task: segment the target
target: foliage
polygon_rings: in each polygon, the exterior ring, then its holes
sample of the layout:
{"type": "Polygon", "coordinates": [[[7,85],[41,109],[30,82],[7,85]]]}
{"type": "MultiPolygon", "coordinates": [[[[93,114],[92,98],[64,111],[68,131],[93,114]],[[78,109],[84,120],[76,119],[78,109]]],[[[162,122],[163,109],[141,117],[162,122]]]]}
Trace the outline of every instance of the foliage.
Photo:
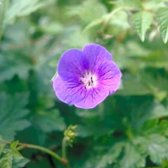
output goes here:
{"type": "Polygon", "coordinates": [[[51,168],[56,167],[61,168],[65,164],[69,165],[74,168],[149,168],[153,167],[158,168],[168,168],[168,63],[168,2],[165,0],[142,1],[138,0],[74,0],[69,1],[57,0],[0,0],[0,123],[0,168],[51,168]],[[104,45],[113,55],[114,59],[121,68],[123,75],[121,89],[114,95],[109,97],[101,104],[97,108],[90,110],[83,110],[68,106],[58,101],[55,96],[52,89],[51,80],[55,72],[57,62],[62,52],[72,47],[78,48],[89,42],[95,42],[104,45]],[[20,144],[17,140],[22,142],[44,146],[61,156],[60,160],[54,155],[50,155],[43,147],[41,151],[32,150],[39,148],[30,145],[33,149],[20,148],[20,144]]]}
{"type": "Polygon", "coordinates": [[[19,153],[18,148],[18,141],[15,141],[13,142],[9,145],[7,145],[3,144],[3,140],[2,143],[0,147],[2,151],[1,151],[0,155],[1,155],[0,163],[0,167],[3,168],[20,168],[24,166],[28,163],[28,160],[26,159],[19,153]]]}
{"type": "Polygon", "coordinates": [[[1,124],[1,128],[0,132],[1,136],[2,136],[7,139],[13,139],[15,135],[16,132],[22,130],[26,128],[30,125],[29,121],[28,121],[22,117],[24,117],[28,114],[28,110],[24,108],[27,102],[27,95],[24,94],[20,95],[9,96],[4,93],[0,94],[0,107],[1,107],[0,111],[1,115],[0,118],[1,124]]]}

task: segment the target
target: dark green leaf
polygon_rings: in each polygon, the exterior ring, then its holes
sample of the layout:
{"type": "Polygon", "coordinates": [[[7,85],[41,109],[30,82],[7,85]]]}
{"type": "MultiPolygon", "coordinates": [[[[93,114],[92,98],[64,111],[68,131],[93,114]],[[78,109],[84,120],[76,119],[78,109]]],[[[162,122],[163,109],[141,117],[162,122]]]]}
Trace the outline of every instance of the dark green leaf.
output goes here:
{"type": "Polygon", "coordinates": [[[62,117],[60,116],[59,111],[55,110],[48,112],[42,112],[36,115],[33,120],[34,120],[34,124],[38,126],[42,131],[47,132],[58,131],[62,131],[64,130],[66,126],[64,121],[62,117]]]}

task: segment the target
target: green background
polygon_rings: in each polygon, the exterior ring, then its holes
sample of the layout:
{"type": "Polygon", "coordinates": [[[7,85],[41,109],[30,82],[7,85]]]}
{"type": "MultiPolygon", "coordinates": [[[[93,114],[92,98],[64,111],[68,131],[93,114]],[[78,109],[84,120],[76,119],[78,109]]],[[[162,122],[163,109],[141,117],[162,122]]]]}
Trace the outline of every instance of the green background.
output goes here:
{"type": "MultiPolygon", "coordinates": [[[[49,148],[61,155],[61,145],[66,127],[70,125],[77,125],[76,132],[76,136],[72,146],[67,148],[67,155],[71,168],[168,168],[168,43],[168,2],[161,0],[56,0],[0,0],[0,119],[0,138],[9,141],[18,140],[22,142],[40,145],[49,148]],[[61,103],[55,96],[52,87],[51,80],[56,71],[57,62],[64,51],[70,48],[81,48],[86,44],[91,42],[98,43],[104,46],[113,54],[113,58],[119,66],[123,74],[121,88],[117,93],[109,97],[101,104],[94,109],[90,110],[83,110],[61,103]]],[[[0,142],[0,168],[62,168],[63,165],[48,155],[36,150],[27,149],[21,150],[22,156],[18,152],[15,147],[5,146],[0,142]]]]}

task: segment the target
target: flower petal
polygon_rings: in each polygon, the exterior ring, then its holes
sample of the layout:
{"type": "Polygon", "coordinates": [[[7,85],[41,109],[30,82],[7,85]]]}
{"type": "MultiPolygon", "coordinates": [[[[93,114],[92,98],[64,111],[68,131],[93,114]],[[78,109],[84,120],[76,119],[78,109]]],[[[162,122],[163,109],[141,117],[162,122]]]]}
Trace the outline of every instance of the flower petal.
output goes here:
{"type": "Polygon", "coordinates": [[[110,93],[114,93],[120,86],[121,82],[121,79],[122,75],[120,70],[118,66],[112,61],[107,61],[109,62],[106,62],[100,65],[97,70],[97,73],[99,77],[99,81],[101,85],[103,85],[108,89],[110,93]]]}
{"type": "Polygon", "coordinates": [[[83,90],[83,88],[78,82],[72,81],[74,82],[69,82],[65,81],[58,75],[57,75],[53,77],[52,82],[54,91],[58,99],[65,103],[71,104],[71,105],[80,101],[85,97],[85,90],[83,90]]]}
{"type": "Polygon", "coordinates": [[[71,80],[79,78],[81,75],[82,70],[83,72],[83,67],[85,62],[84,61],[83,53],[80,50],[76,49],[73,49],[69,50],[64,53],[63,54],[58,64],[58,72],[59,76],[61,76],[64,80],[68,80],[72,81],[71,80]]]}
{"type": "Polygon", "coordinates": [[[100,103],[109,95],[109,91],[105,88],[103,86],[99,86],[99,87],[94,89],[88,90],[84,98],[84,99],[81,100],[81,101],[74,104],[76,107],[84,109],[90,109],[95,107],[100,103]]]}
{"type": "Polygon", "coordinates": [[[88,109],[93,108],[103,101],[108,95],[115,92],[119,87],[121,82],[121,78],[122,74],[119,68],[112,59],[112,55],[103,47],[97,44],[90,44],[85,46],[82,51],[76,49],[72,49],[65,52],[62,56],[58,64],[58,73],[52,80],[55,93],[58,99],[68,104],[74,105],[79,108],[88,109]],[[81,80],[81,76],[83,80],[83,78],[87,78],[88,82],[96,82],[96,85],[93,85],[93,87],[86,87],[86,84],[81,80]],[[92,77],[84,75],[88,73],[93,75],[92,77]],[[93,78],[94,75],[97,78],[93,78]]]}
{"type": "Polygon", "coordinates": [[[97,44],[90,44],[86,45],[83,49],[83,52],[85,57],[88,61],[89,67],[89,69],[94,69],[98,66],[103,62],[106,61],[110,61],[112,60],[112,56],[110,52],[109,52],[103,47],[97,44]]]}

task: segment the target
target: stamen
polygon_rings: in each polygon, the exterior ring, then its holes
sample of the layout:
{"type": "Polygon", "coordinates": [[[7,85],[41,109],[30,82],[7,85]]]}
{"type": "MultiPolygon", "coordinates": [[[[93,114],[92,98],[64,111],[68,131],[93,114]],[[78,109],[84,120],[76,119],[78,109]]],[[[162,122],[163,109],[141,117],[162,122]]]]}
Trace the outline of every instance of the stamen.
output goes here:
{"type": "Polygon", "coordinates": [[[87,71],[88,72],[86,72],[82,75],[80,79],[82,83],[85,87],[86,89],[90,89],[96,87],[97,85],[97,76],[96,75],[92,73],[87,71]]]}

